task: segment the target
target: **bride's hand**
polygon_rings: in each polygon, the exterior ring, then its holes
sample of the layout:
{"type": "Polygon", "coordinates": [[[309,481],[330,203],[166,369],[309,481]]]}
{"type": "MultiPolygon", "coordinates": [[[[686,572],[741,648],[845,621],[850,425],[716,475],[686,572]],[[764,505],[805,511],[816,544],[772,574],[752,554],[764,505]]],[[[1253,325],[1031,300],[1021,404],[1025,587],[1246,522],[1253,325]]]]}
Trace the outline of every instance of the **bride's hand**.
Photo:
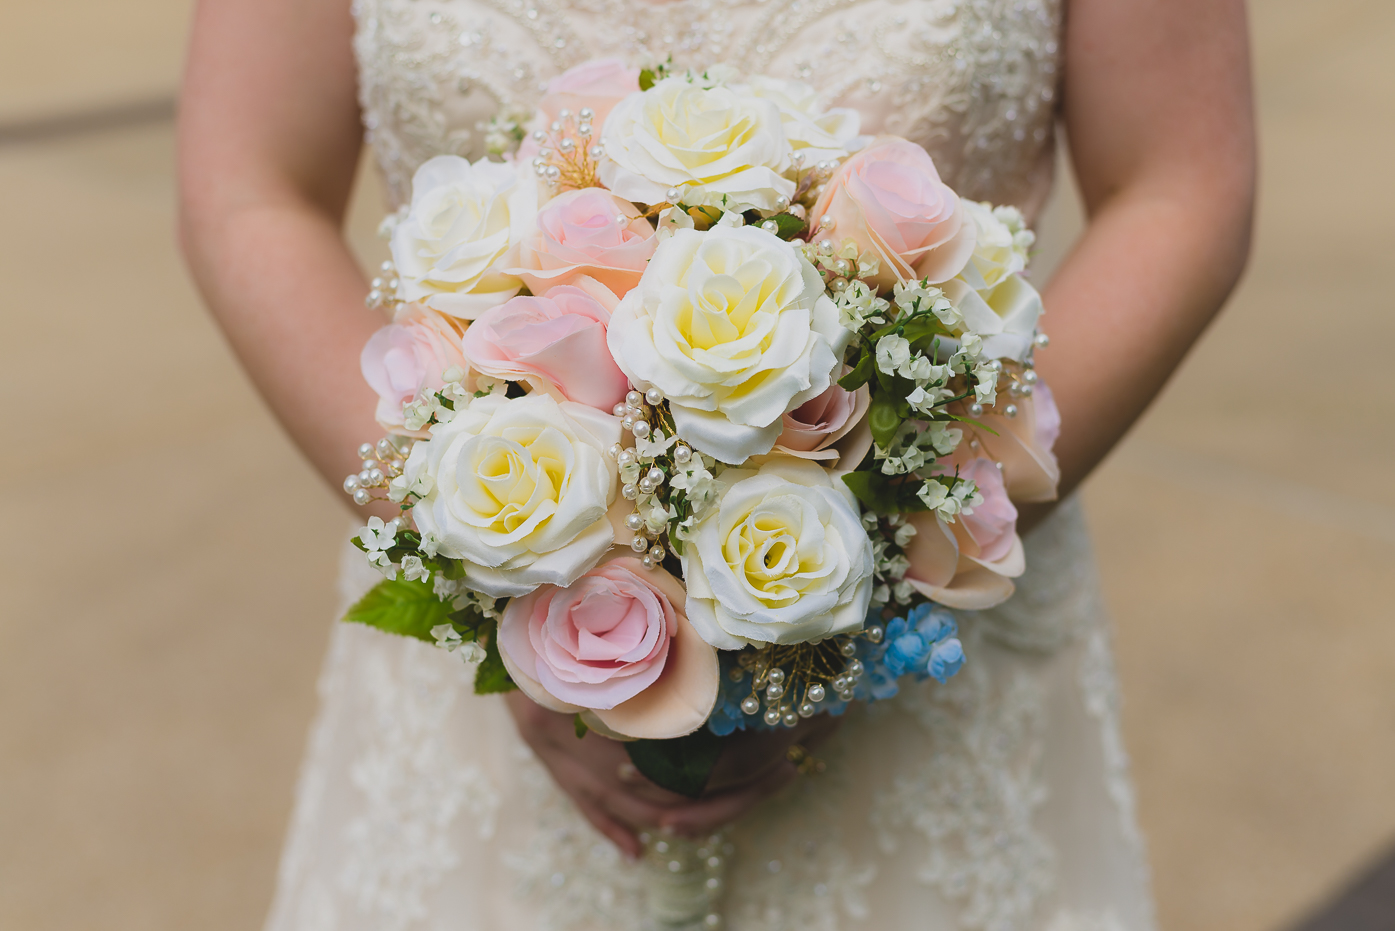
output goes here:
{"type": "Polygon", "coordinates": [[[798,745],[808,753],[818,748],[838,729],[841,718],[821,714],[801,721],[795,728],[738,731],[729,738],[702,798],[670,808],[659,820],[660,827],[688,837],[702,836],[736,820],[756,805],[782,788],[799,775],[798,767],[788,759],[790,746],[798,745]]]}
{"type": "Polygon", "coordinates": [[[550,772],[557,785],[571,798],[586,819],[630,858],[637,858],[643,850],[637,834],[640,830],[659,826],[676,811],[693,804],[692,800],[658,787],[635,770],[622,743],[589,732],[581,739],[576,738],[573,717],[542,708],[518,691],[504,697],[519,733],[550,772]]]}

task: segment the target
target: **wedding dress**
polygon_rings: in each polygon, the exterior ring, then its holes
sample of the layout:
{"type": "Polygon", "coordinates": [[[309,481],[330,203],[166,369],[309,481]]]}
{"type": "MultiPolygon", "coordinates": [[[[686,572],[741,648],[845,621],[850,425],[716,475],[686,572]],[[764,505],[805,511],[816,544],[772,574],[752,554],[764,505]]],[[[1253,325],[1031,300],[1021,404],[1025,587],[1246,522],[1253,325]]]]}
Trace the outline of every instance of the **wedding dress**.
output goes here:
{"type": "MultiPolygon", "coordinates": [[[[1071,500],[1026,539],[1029,569],[1011,600],[996,610],[960,614],[968,665],[947,684],[907,685],[895,699],[851,710],[837,736],[820,750],[828,771],[799,779],[731,829],[720,911],[727,927],[741,931],[904,929],[1024,931],[1148,931],[1153,925],[1147,877],[1118,722],[1116,679],[1089,543],[1077,502],[1071,500]]],[[[864,132],[896,133],[926,146],[947,182],[965,196],[1038,210],[1051,183],[1053,102],[1059,64],[1060,0],[450,0],[358,0],[356,43],[366,130],[395,202],[406,199],[415,166],[437,154],[483,155],[486,122],[497,113],[527,113],[551,76],[590,57],[609,56],[690,66],[730,60],[749,70],[805,80],[836,104],[861,110],[864,132]]],[[[320,685],[322,707],[310,741],[268,931],[511,931],[646,928],[646,901],[662,884],[661,865],[629,863],[583,820],[518,737],[502,700],[471,693],[472,671],[453,653],[356,625],[337,624],[320,685]]],[[[378,577],[352,549],[342,575],[346,604],[378,577]]]]}

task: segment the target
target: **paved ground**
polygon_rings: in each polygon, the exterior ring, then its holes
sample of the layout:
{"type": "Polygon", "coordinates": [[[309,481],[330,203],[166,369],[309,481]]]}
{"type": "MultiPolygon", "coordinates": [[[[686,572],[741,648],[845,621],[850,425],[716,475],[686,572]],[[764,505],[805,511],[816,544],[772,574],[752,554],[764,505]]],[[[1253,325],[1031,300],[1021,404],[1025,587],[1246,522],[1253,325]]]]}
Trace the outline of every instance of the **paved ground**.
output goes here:
{"type": "MultiPolygon", "coordinates": [[[[256,928],[265,909],[331,611],[334,553],[349,519],[278,434],[202,313],[172,250],[171,131],[159,114],[175,83],[186,10],[182,0],[55,0],[8,11],[0,47],[0,410],[10,502],[0,561],[0,927],[21,931],[256,928]],[[121,105],[143,123],[83,134],[53,135],[54,118],[121,105]]],[[[1388,480],[1395,439],[1389,356],[1395,330],[1384,272],[1395,237],[1389,102],[1395,87],[1395,8],[1386,0],[1258,0],[1254,10],[1265,150],[1264,193],[1256,258],[1242,291],[1150,415],[1090,484],[1087,496],[1117,630],[1130,746],[1166,929],[1270,931],[1294,922],[1365,869],[1395,838],[1395,487],[1388,480]]],[[[365,244],[377,209],[369,183],[356,210],[355,236],[365,244]]],[[[1065,199],[1049,221],[1061,231],[1075,223],[1065,199]]]]}

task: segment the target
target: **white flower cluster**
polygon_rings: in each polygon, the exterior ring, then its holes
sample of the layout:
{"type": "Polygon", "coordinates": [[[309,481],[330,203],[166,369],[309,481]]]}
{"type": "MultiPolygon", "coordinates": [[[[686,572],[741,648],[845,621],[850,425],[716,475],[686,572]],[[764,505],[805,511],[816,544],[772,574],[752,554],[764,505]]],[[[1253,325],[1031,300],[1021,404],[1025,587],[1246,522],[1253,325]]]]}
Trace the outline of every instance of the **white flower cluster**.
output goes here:
{"type": "Polygon", "coordinates": [[[973,481],[955,478],[952,485],[948,485],[943,481],[927,481],[918,492],[918,496],[928,509],[937,513],[949,523],[953,523],[957,515],[970,516],[973,512],[974,508],[982,504],[984,499],[973,481]]]}
{"type": "Polygon", "coordinates": [[[910,562],[904,551],[918,531],[899,514],[881,516],[871,513],[863,513],[863,521],[873,548],[875,586],[872,593],[872,606],[878,607],[893,603],[903,605],[909,604],[915,596],[915,589],[903,578],[910,568],[910,562]],[[891,529],[891,536],[887,535],[886,528],[891,529]]]}

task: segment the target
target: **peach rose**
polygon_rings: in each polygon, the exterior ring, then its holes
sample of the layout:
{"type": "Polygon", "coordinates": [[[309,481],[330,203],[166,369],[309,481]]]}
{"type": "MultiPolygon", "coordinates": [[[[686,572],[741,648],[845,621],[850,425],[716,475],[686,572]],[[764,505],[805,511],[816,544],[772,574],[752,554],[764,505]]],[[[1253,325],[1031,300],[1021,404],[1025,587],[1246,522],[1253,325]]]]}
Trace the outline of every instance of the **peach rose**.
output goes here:
{"type": "Polygon", "coordinates": [[[1004,570],[1002,574],[1012,576],[1020,573],[1014,572],[1021,545],[1016,533],[1017,510],[1008,496],[1001,472],[992,459],[975,458],[959,464],[958,472],[960,476],[974,482],[984,499],[982,503],[973,507],[972,513],[961,514],[953,525],[961,554],[981,563],[1004,570]]]}
{"type": "MultiPolygon", "coordinates": [[[[476,370],[502,379],[526,381],[538,390],[606,411],[623,399],[628,389],[627,379],[616,366],[607,347],[606,329],[612,313],[593,294],[573,285],[552,288],[546,297],[520,296],[482,314],[466,331],[463,341],[464,354],[476,370]]],[[[592,288],[603,296],[609,293],[593,284],[592,288]]]]}
{"type": "Polygon", "coordinates": [[[536,229],[519,243],[517,266],[505,272],[520,277],[535,295],[544,295],[557,286],[572,284],[582,275],[594,278],[621,298],[635,287],[656,247],[655,230],[640,214],[632,204],[598,187],[564,192],[553,199],[538,213],[536,229]]]}
{"type": "Polygon", "coordinates": [[[547,585],[509,602],[498,627],[498,644],[504,664],[521,689],[542,706],[568,713],[591,711],[607,731],[627,737],[661,739],[682,736],[702,726],[714,706],[718,690],[719,667],[716,650],[697,637],[683,612],[684,590],[678,579],[660,569],[645,570],[637,558],[623,557],[590,570],[566,589],[547,585]]]}
{"type": "Polygon", "coordinates": [[[1058,463],[1051,450],[1060,428],[1060,417],[1051,392],[1044,382],[1038,381],[1031,396],[1014,398],[1004,393],[1000,394],[994,407],[986,409],[977,419],[995,432],[974,431],[975,438],[980,442],[983,455],[1003,464],[1002,476],[1007,490],[1013,500],[1024,502],[1055,501],[1060,476],[1058,463]],[[1016,417],[1008,417],[1006,413],[1009,405],[1017,407],[1016,417]]]}
{"type": "Polygon", "coordinates": [[[827,390],[783,415],[783,431],[777,440],[774,451],[806,459],[835,460],[846,458],[845,469],[857,465],[870,447],[870,432],[862,430],[870,401],[870,394],[866,385],[851,393],[834,382],[827,390]],[[868,434],[863,443],[863,431],[868,434]]]}
{"type": "Polygon", "coordinates": [[[895,137],[883,139],[849,158],[825,187],[812,214],[814,218],[831,217],[835,226],[825,234],[838,244],[851,238],[862,251],[870,250],[879,257],[882,266],[875,285],[887,289],[898,281],[928,278],[933,284],[948,281],[960,272],[973,254],[977,229],[955,192],[942,182],[930,156],[920,146],[895,137]]]}
{"type": "Polygon", "coordinates": [[[461,332],[449,317],[420,305],[407,305],[395,322],[378,330],[368,341],[361,353],[361,371],[366,381],[379,396],[376,418],[383,428],[392,432],[404,432],[403,406],[423,391],[439,389],[444,384],[442,374],[453,365],[468,370],[469,366],[461,346],[461,332]]]}
{"type": "Polygon", "coordinates": [[[550,81],[539,105],[549,120],[555,120],[562,109],[569,109],[574,116],[588,106],[593,112],[594,137],[599,138],[601,125],[614,107],[626,96],[639,91],[639,69],[630,67],[618,58],[603,58],[588,61],[567,70],[550,81]]]}

